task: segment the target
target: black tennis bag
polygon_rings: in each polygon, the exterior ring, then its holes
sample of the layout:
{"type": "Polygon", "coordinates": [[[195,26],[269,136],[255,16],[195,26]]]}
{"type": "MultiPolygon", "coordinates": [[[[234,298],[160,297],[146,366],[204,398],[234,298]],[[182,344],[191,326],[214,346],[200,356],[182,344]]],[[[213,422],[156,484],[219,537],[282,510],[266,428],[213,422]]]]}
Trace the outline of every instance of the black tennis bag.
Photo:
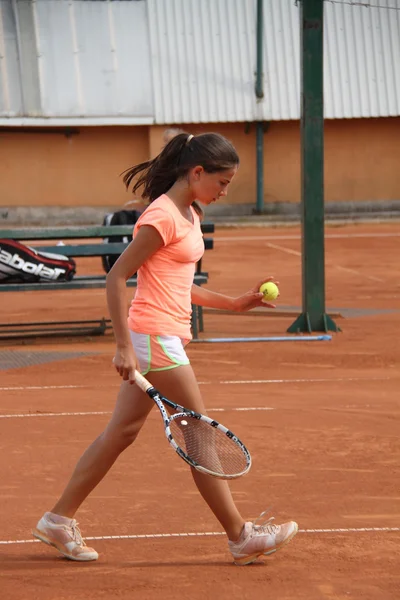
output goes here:
{"type": "Polygon", "coordinates": [[[43,252],[39,252],[32,248],[24,245],[17,240],[0,239],[0,283],[22,283],[70,281],[76,273],[76,264],[74,260],[66,256],[57,254],[43,252]]]}
{"type": "MultiPolygon", "coordinates": [[[[118,225],[132,225],[132,229],[133,231],[133,226],[137,221],[142,212],[135,210],[122,210],[106,214],[103,220],[103,226],[118,225]]],[[[108,273],[118,258],[118,255],[104,255],[102,258],[102,263],[104,271],[108,273]]],[[[103,243],[128,243],[132,240],[131,236],[125,236],[115,235],[117,236],[111,236],[103,239],[103,243]]]]}

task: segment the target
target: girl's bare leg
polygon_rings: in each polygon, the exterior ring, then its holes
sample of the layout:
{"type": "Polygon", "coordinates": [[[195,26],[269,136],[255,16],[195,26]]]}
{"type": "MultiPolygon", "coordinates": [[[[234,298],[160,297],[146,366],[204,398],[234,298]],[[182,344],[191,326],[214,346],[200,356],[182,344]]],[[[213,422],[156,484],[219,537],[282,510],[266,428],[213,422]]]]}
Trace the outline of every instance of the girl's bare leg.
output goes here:
{"type": "MultiPolygon", "coordinates": [[[[197,487],[202,496],[226,532],[229,540],[238,540],[245,521],[240,514],[233,500],[227,481],[214,478],[192,469],[192,474],[197,487]]],[[[206,411],[194,373],[190,364],[165,371],[149,373],[147,377],[162,394],[176,403],[206,415],[206,411]]]]}
{"type": "Polygon", "coordinates": [[[78,462],[70,480],[60,498],[51,510],[52,513],[66,517],[73,518],[78,508],[94,488],[100,483],[120,454],[124,450],[135,440],[149,413],[154,405],[153,401],[136,386],[126,382],[122,382],[113,414],[105,430],[87,449],[78,462]]]}

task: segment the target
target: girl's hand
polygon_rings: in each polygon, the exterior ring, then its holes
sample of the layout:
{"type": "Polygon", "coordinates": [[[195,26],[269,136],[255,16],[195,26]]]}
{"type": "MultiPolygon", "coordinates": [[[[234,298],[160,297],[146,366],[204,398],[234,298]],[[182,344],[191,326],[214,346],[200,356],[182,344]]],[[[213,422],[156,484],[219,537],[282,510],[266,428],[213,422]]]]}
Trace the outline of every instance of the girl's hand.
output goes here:
{"type": "Polygon", "coordinates": [[[233,310],[239,312],[244,312],[252,309],[259,306],[267,308],[276,308],[276,305],[269,303],[263,301],[263,294],[259,292],[260,286],[264,283],[270,281],[278,285],[279,283],[271,276],[264,278],[256,284],[253,288],[243,295],[238,297],[234,301],[234,305],[233,310]]]}
{"type": "Polygon", "coordinates": [[[135,371],[137,367],[137,360],[132,346],[117,346],[115,355],[113,359],[113,364],[116,370],[123,380],[128,381],[132,385],[135,381],[135,371]]]}

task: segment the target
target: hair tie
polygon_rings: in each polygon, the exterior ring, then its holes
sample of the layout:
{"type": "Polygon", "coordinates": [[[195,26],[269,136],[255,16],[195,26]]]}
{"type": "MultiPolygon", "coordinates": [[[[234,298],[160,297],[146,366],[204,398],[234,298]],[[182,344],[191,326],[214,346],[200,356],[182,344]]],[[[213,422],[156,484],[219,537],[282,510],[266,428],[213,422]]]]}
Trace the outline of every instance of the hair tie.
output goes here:
{"type": "Polygon", "coordinates": [[[194,136],[191,134],[190,134],[187,139],[186,142],[186,144],[189,144],[191,140],[192,140],[194,136]]]}

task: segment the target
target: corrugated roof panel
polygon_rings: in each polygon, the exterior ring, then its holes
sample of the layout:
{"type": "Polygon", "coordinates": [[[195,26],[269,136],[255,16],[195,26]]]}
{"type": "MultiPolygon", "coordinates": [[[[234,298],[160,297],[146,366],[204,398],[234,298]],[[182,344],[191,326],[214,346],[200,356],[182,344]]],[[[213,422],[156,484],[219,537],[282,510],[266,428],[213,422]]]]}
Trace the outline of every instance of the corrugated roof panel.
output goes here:
{"type": "Polygon", "coordinates": [[[150,54],[146,26],[146,2],[91,2],[60,0],[39,0],[33,4],[40,71],[43,115],[72,117],[123,116],[141,117],[153,115],[150,69],[150,54]]]}
{"type": "MultiPolygon", "coordinates": [[[[0,0],[0,114],[6,117],[33,116],[41,117],[41,125],[50,117],[61,123],[69,119],[86,124],[152,122],[160,123],[221,122],[298,119],[300,115],[300,34],[299,9],[294,0],[269,0],[264,2],[264,24],[263,67],[264,96],[260,101],[255,97],[256,61],[256,0],[122,0],[118,1],[54,0],[0,0]],[[19,25],[25,28],[22,37],[19,25]]],[[[324,106],[326,118],[350,118],[400,115],[400,0],[373,0],[355,4],[350,0],[325,0],[325,36],[324,45],[325,93],[324,106]]]]}
{"type": "MultiPolygon", "coordinates": [[[[153,76],[155,91],[155,120],[159,123],[273,120],[300,119],[300,35],[299,8],[293,0],[269,0],[264,3],[264,44],[263,48],[264,98],[260,101],[255,98],[256,42],[256,0],[148,0],[153,76]]],[[[324,69],[325,73],[325,118],[349,118],[400,115],[400,0],[373,0],[379,7],[351,4],[347,1],[325,1],[324,69]]]]}
{"type": "Polygon", "coordinates": [[[353,5],[337,2],[325,2],[325,118],[340,118],[394,116],[400,114],[400,0],[374,0],[373,6],[353,5]]]}
{"type": "Polygon", "coordinates": [[[247,3],[239,0],[148,0],[149,21],[156,123],[182,122],[245,121],[252,117],[254,110],[254,62],[251,57],[255,23],[247,17],[247,3]]]}
{"type": "Polygon", "coordinates": [[[295,119],[299,117],[299,29],[298,10],[291,0],[274,0],[264,3],[264,98],[259,100],[255,95],[256,67],[256,0],[148,0],[149,10],[150,41],[152,50],[153,80],[155,91],[155,118],[158,123],[245,121],[280,119],[295,119]],[[161,80],[161,88],[157,94],[157,83],[161,80]]]}
{"type": "Polygon", "coordinates": [[[300,94],[300,69],[299,38],[300,34],[299,25],[299,11],[292,0],[273,0],[264,3],[264,16],[263,23],[264,27],[263,66],[265,94],[262,117],[265,120],[287,120],[299,118],[300,94]]]}
{"type": "Polygon", "coordinates": [[[16,27],[11,0],[2,0],[0,3],[0,114],[5,114],[11,116],[22,114],[23,108],[21,81],[19,72],[18,55],[18,47],[16,27]]]}
{"type": "Polygon", "coordinates": [[[85,104],[82,94],[81,75],[79,65],[79,59],[75,31],[73,27],[73,8],[63,1],[57,5],[53,2],[44,3],[39,1],[33,8],[36,33],[39,66],[40,88],[42,103],[42,110],[43,116],[59,116],[70,117],[85,114],[85,104]]]}

